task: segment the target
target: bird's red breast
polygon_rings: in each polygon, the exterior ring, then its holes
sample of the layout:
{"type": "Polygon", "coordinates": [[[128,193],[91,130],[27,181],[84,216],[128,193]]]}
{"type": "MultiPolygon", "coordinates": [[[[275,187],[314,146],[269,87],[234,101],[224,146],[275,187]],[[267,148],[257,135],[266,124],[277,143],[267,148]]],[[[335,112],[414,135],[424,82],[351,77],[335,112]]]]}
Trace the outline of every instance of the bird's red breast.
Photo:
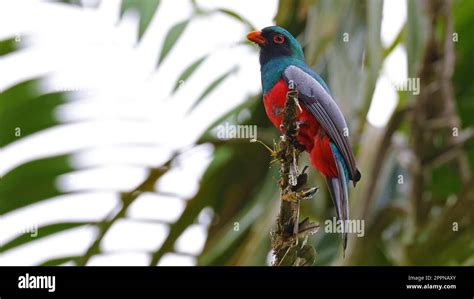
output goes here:
{"type": "MultiPolygon", "coordinates": [[[[305,146],[306,151],[310,154],[312,165],[320,171],[325,177],[337,177],[337,170],[330,145],[330,140],[322,126],[318,122],[314,116],[307,109],[304,105],[300,105],[302,109],[297,111],[297,120],[300,124],[297,139],[300,144],[305,146]]],[[[284,109],[288,87],[284,80],[279,80],[263,97],[264,105],[266,113],[272,123],[277,129],[282,130],[280,126],[282,122],[284,109]]]]}

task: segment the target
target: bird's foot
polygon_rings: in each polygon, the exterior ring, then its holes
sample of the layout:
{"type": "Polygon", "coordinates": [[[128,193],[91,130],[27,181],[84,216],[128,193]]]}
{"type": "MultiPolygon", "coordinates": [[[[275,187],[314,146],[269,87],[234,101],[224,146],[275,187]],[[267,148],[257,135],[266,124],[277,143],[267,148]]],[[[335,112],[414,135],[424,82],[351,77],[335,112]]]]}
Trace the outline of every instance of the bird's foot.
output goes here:
{"type": "Polygon", "coordinates": [[[308,166],[305,166],[301,172],[302,173],[299,173],[297,177],[297,181],[296,185],[292,187],[292,191],[297,191],[304,187],[307,183],[308,175],[307,177],[306,171],[308,168],[308,166]]]}
{"type": "Polygon", "coordinates": [[[293,186],[291,187],[291,191],[296,192],[296,197],[303,200],[307,200],[311,198],[317,191],[320,188],[316,187],[308,188],[303,188],[307,185],[308,176],[306,172],[309,167],[305,166],[301,172],[297,177],[297,183],[293,186]]]}
{"type": "Polygon", "coordinates": [[[303,200],[308,200],[312,198],[314,194],[318,191],[319,188],[317,187],[313,187],[311,188],[307,188],[303,189],[296,194],[298,199],[303,200]]]}

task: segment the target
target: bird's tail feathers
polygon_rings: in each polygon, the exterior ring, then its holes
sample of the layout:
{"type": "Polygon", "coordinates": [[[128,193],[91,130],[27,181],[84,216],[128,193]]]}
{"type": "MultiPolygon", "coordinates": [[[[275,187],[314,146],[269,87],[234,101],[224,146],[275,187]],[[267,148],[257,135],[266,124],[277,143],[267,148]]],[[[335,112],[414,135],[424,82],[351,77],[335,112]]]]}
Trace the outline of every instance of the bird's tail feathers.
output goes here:
{"type": "Polygon", "coordinates": [[[347,226],[349,217],[348,194],[348,180],[346,176],[346,171],[344,171],[344,166],[339,159],[335,159],[338,172],[338,177],[333,178],[327,177],[326,179],[329,191],[336,210],[337,217],[340,222],[342,234],[343,250],[345,256],[345,250],[347,246],[347,226]]]}

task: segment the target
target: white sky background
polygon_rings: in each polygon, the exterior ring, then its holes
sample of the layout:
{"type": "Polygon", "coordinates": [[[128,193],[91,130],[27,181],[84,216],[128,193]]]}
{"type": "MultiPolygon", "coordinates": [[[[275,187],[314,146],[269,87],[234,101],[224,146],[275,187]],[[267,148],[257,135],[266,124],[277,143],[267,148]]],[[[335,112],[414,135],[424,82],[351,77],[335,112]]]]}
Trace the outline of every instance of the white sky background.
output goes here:
{"type": "MultiPolygon", "coordinates": [[[[386,125],[398,102],[398,97],[394,86],[399,83],[407,79],[407,57],[406,50],[403,45],[398,45],[386,59],[383,64],[382,71],[378,79],[367,118],[370,123],[377,127],[382,127],[386,125]]],[[[381,33],[383,47],[388,47],[395,39],[406,20],[406,0],[385,0],[383,8],[383,16],[381,33]]]]}
{"type": "MultiPolygon", "coordinates": [[[[135,47],[137,25],[136,15],[128,13],[118,22],[120,0],[102,1],[98,9],[85,9],[30,0],[2,0],[0,4],[0,39],[20,32],[29,32],[33,38],[24,40],[30,47],[0,60],[0,89],[36,76],[51,74],[43,87],[47,90],[93,88],[94,94],[86,100],[73,99],[57,111],[58,118],[75,123],[49,130],[38,137],[32,136],[3,148],[0,154],[0,175],[31,159],[82,149],[73,159],[74,165],[81,170],[59,177],[58,184],[64,191],[76,191],[76,195],[67,195],[20,209],[0,218],[0,244],[10,240],[29,227],[65,221],[101,220],[119,201],[117,190],[130,191],[143,180],[146,173],[144,167],[158,165],[169,157],[172,149],[188,148],[214,119],[261,89],[257,54],[248,47],[233,45],[245,38],[246,30],[242,24],[224,15],[215,15],[194,20],[158,71],[154,71],[163,39],[169,28],[190,15],[191,7],[187,1],[164,0],[141,43],[135,47]],[[211,81],[236,65],[240,66],[239,72],[229,78],[188,117],[184,113],[211,81]],[[179,75],[189,65],[206,53],[213,54],[171,99],[169,94],[179,75]],[[136,146],[122,145],[133,142],[136,146]]],[[[166,223],[177,220],[184,207],[184,200],[196,192],[200,177],[210,161],[213,149],[208,146],[202,146],[191,151],[156,187],[161,191],[174,192],[177,198],[144,193],[132,206],[129,215],[132,220],[123,220],[115,225],[104,240],[102,249],[108,253],[91,259],[91,265],[147,265],[150,257],[147,253],[158,249],[169,231],[166,223]]],[[[53,257],[83,253],[95,236],[94,228],[79,228],[32,242],[0,256],[0,265],[33,265],[53,257]]],[[[399,46],[384,65],[384,76],[379,80],[368,118],[373,125],[384,126],[398,99],[391,83],[406,78],[406,51],[399,46]]],[[[194,225],[177,242],[176,251],[183,254],[169,254],[161,260],[160,265],[195,265],[193,256],[201,252],[212,211],[205,210],[194,225]]],[[[270,25],[277,9],[277,0],[243,1],[201,0],[201,6],[228,8],[246,17],[258,28],[270,25]]],[[[392,41],[405,19],[404,1],[390,0],[384,5],[383,38],[385,46],[392,41]]]]}

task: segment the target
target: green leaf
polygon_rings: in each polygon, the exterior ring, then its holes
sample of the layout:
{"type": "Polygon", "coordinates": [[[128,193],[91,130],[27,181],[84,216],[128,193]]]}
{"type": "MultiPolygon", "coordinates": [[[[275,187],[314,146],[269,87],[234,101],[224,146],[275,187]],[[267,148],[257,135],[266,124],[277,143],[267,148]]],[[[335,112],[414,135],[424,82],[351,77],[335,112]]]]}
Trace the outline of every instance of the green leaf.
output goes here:
{"type": "Polygon", "coordinates": [[[60,124],[54,114],[57,107],[67,101],[67,96],[65,92],[54,92],[46,94],[41,94],[40,85],[40,79],[32,79],[15,85],[0,93],[0,128],[2,128],[2,133],[0,136],[0,146],[4,146],[19,139],[55,125],[60,124]]]}
{"type": "Polygon", "coordinates": [[[197,69],[208,56],[207,55],[200,58],[193,63],[184,70],[179,77],[173,89],[172,93],[173,93],[179,88],[180,84],[188,79],[197,69]]]}
{"type": "Polygon", "coordinates": [[[40,93],[40,81],[37,79],[31,79],[33,80],[24,81],[13,86],[3,91],[0,95],[0,114],[6,114],[9,110],[13,110],[22,105],[26,105],[32,98],[37,97],[40,93]]]}
{"type": "Polygon", "coordinates": [[[5,252],[11,249],[27,243],[32,242],[45,237],[67,230],[81,226],[92,224],[92,222],[68,222],[64,223],[57,223],[44,226],[38,228],[37,232],[37,236],[34,237],[27,233],[22,234],[0,247],[0,252],[5,252]]]}
{"type": "Polygon", "coordinates": [[[384,59],[388,57],[399,44],[403,41],[405,33],[405,26],[403,26],[400,30],[396,37],[393,41],[388,47],[384,49],[383,56],[384,59]]]}
{"type": "Polygon", "coordinates": [[[14,37],[4,40],[1,40],[0,43],[0,56],[1,56],[14,52],[16,49],[17,51],[17,42],[16,42],[14,37]]]}
{"type": "Polygon", "coordinates": [[[56,178],[60,175],[73,171],[73,169],[69,162],[69,155],[64,155],[60,156],[52,157],[37,160],[24,164],[14,169],[1,178],[0,189],[0,215],[22,207],[56,196],[63,194],[56,186],[56,178]]]}
{"type": "Polygon", "coordinates": [[[82,4],[80,0],[56,0],[56,2],[66,4],[77,6],[82,6],[82,4]]]}
{"type": "Polygon", "coordinates": [[[126,10],[131,9],[137,11],[139,15],[139,29],[138,40],[140,40],[144,34],[149,25],[153,18],[154,14],[155,14],[160,3],[160,0],[123,0],[122,2],[120,16],[122,16],[126,10]]]}
{"type": "Polygon", "coordinates": [[[58,266],[70,261],[75,261],[79,259],[81,257],[79,256],[64,256],[66,257],[62,257],[50,259],[43,262],[38,266],[58,266]]]}
{"type": "Polygon", "coordinates": [[[238,67],[233,68],[216,79],[210,84],[193,104],[189,110],[190,111],[192,110],[205,98],[217,87],[229,76],[234,73],[238,70],[238,67]]]}
{"type": "Polygon", "coordinates": [[[158,65],[165,59],[180,37],[184,32],[186,28],[190,21],[191,20],[185,20],[183,21],[178,23],[173,26],[168,32],[165,38],[158,62],[158,65]]]}
{"type": "MultiPolygon", "coordinates": [[[[0,126],[4,133],[0,137],[0,146],[4,146],[17,140],[23,138],[32,134],[59,124],[59,123],[54,114],[55,111],[58,106],[66,102],[66,97],[64,93],[60,92],[56,92],[39,96],[34,98],[30,98],[27,102],[18,107],[14,107],[5,111],[4,109],[0,109],[0,126]]],[[[14,97],[10,99],[20,99],[15,97],[14,97]]]]}

